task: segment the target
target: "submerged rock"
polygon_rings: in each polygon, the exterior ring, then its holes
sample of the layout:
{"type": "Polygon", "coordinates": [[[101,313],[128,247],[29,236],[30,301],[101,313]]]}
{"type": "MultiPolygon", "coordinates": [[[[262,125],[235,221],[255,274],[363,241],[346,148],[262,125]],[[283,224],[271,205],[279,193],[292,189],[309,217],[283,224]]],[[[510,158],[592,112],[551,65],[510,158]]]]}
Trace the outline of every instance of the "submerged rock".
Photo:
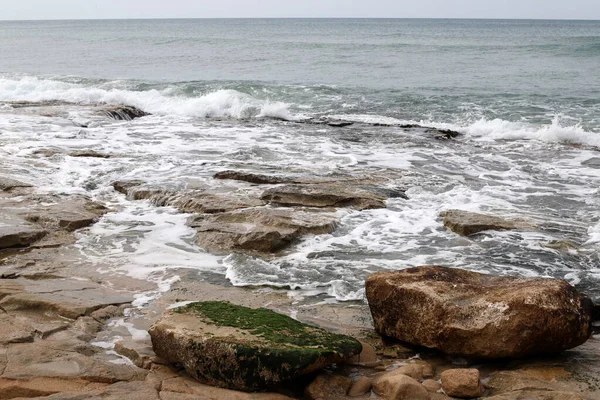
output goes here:
{"type": "Polygon", "coordinates": [[[531,227],[531,226],[520,221],[511,221],[499,217],[459,210],[451,210],[440,213],[444,221],[444,226],[456,233],[463,236],[467,236],[488,230],[510,230],[531,227]]]}
{"type": "Polygon", "coordinates": [[[118,105],[116,106],[107,106],[101,109],[101,112],[108,117],[117,120],[124,121],[128,121],[150,115],[152,114],[147,113],[142,110],[132,106],[122,105],[118,105]]]}
{"type": "Polygon", "coordinates": [[[286,316],[264,309],[252,309],[225,302],[200,302],[170,311],[149,330],[154,350],[157,355],[171,362],[183,365],[189,374],[200,381],[215,386],[246,391],[259,390],[294,379],[332,364],[343,361],[361,352],[361,343],[350,337],[331,333],[319,328],[304,324],[286,316]]]}
{"type": "Polygon", "coordinates": [[[242,181],[255,184],[273,184],[294,183],[294,180],[290,178],[278,176],[274,176],[244,172],[240,171],[227,170],[218,173],[214,175],[214,179],[227,180],[233,180],[242,181]]]}
{"type": "Polygon", "coordinates": [[[293,184],[272,188],[265,191],[261,197],[264,200],[276,205],[285,206],[326,207],[348,207],[360,210],[382,208],[386,207],[385,201],[387,197],[376,191],[378,190],[367,190],[349,185],[345,182],[340,183],[318,184],[293,184]]]}
{"type": "Polygon", "coordinates": [[[198,215],[191,218],[187,224],[197,230],[196,243],[207,250],[215,252],[240,251],[248,251],[266,253],[275,252],[282,249],[301,237],[310,234],[323,234],[330,233],[335,229],[338,218],[335,214],[329,211],[317,209],[281,209],[266,207],[262,207],[210,215],[198,215]]]}
{"type": "Polygon", "coordinates": [[[583,344],[591,335],[592,303],[590,299],[579,293],[564,280],[494,276],[456,269],[432,266],[407,269],[402,271],[374,273],[366,282],[366,293],[377,332],[416,345],[437,349],[449,354],[486,358],[521,357],[557,353],[583,344]]]}

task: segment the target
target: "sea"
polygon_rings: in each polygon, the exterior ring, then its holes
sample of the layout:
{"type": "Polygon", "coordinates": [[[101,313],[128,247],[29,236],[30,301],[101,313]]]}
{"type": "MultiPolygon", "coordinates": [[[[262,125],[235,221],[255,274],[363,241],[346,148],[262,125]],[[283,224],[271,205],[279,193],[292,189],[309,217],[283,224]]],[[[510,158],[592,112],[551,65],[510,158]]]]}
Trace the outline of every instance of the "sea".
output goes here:
{"type": "Polygon", "coordinates": [[[0,174],[34,184],[41,192],[85,194],[113,209],[95,225],[78,233],[77,248],[81,263],[96,264],[106,273],[151,280],[163,291],[180,278],[182,269],[200,278],[237,286],[278,288],[300,298],[321,302],[364,302],[364,281],[372,272],[424,265],[440,265],[488,273],[565,279],[598,301],[600,292],[600,21],[518,20],[370,19],[184,19],[172,20],[0,21],[0,174]],[[186,225],[187,215],[143,201],[132,201],[111,187],[115,180],[138,179],[158,185],[219,184],[211,176],[226,169],[281,175],[326,176],[341,174],[400,174],[408,198],[389,199],[384,210],[346,211],[333,234],[305,237],[280,256],[263,258],[246,254],[211,255],[194,244],[194,231],[186,225]],[[465,239],[445,229],[439,213],[452,208],[524,220],[536,228],[511,231],[490,231],[465,239]],[[86,121],[85,106],[99,103],[131,105],[153,115],[131,121],[86,121]],[[55,101],[75,104],[64,108],[69,117],[19,113],[8,104],[15,101],[55,101]],[[457,138],[443,139],[402,128],[407,123],[459,131],[457,138]],[[70,157],[71,149],[90,149],[111,155],[107,159],[70,157]],[[322,118],[354,122],[346,127],[301,123],[322,118]],[[38,156],[46,148],[56,150],[51,157],[38,156]]]}

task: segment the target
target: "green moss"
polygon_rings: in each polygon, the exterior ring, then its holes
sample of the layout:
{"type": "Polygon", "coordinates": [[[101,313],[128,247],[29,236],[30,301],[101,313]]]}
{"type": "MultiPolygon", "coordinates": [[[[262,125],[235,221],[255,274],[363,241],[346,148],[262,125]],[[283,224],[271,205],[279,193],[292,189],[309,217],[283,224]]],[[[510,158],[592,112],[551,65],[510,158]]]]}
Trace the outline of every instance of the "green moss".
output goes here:
{"type": "Polygon", "coordinates": [[[213,301],[193,303],[175,310],[179,313],[196,313],[204,317],[207,323],[211,323],[215,325],[232,327],[247,331],[254,335],[262,338],[273,346],[282,348],[299,347],[307,350],[312,349],[317,353],[328,352],[336,352],[346,356],[352,355],[361,351],[361,344],[353,338],[343,335],[336,334],[302,323],[284,315],[265,309],[255,309],[234,305],[228,302],[213,301]]]}

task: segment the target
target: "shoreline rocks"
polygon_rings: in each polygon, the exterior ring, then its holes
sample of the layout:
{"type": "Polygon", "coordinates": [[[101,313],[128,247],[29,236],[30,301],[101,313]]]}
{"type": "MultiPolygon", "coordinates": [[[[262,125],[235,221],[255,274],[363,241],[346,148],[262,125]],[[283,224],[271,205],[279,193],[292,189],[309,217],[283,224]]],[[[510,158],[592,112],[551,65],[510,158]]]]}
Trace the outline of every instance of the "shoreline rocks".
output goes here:
{"type": "Polygon", "coordinates": [[[512,221],[500,217],[460,210],[450,210],[439,213],[443,220],[444,226],[450,230],[462,236],[469,236],[481,232],[489,230],[510,230],[528,228],[534,227],[521,221],[512,221]]]}
{"type": "Polygon", "coordinates": [[[366,281],[366,293],[377,333],[412,344],[437,349],[447,354],[483,358],[517,358],[535,355],[554,354],[581,345],[591,336],[592,302],[564,281],[552,279],[509,277],[487,275],[456,269],[432,266],[413,268],[396,272],[375,273],[366,281]]]}
{"type": "Polygon", "coordinates": [[[329,365],[343,361],[361,352],[361,344],[351,337],[333,334],[322,329],[301,323],[291,318],[265,309],[252,309],[223,302],[197,302],[171,311],[149,329],[154,350],[157,355],[171,362],[183,365],[189,374],[200,381],[215,386],[245,391],[259,390],[283,383],[318,370],[329,365]]]}

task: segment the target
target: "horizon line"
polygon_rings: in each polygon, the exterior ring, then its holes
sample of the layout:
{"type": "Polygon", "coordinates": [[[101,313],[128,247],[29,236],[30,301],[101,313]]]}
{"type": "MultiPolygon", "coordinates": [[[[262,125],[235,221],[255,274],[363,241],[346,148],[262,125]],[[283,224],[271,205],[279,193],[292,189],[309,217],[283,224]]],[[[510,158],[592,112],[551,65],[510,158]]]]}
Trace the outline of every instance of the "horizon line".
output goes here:
{"type": "Polygon", "coordinates": [[[340,20],[344,19],[361,20],[372,20],[376,19],[383,20],[471,20],[510,21],[600,21],[600,19],[594,18],[529,18],[521,17],[517,18],[487,17],[332,17],[328,16],[326,17],[160,17],[104,18],[59,18],[37,19],[0,19],[0,22],[40,22],[63,21],[113,21],[142,20],[277,20],[285,19],[287,20],[320,19],[327,20],[336,19],[340,20]]]}

